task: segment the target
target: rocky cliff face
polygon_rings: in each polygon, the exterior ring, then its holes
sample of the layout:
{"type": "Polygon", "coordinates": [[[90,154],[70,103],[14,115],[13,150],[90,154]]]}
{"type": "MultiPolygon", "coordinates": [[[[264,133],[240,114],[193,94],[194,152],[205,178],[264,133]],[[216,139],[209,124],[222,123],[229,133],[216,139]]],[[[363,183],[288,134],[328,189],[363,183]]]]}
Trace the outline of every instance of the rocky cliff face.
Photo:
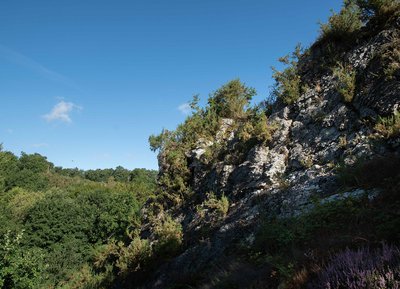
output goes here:
{"type": "MultiPolygon", "coordinates": [[[[400,69],[395,70],[390,76],[385,75],[389,60],[381,56],[399,48],[400,30],[400,19],[396,19],[382,29],[360,40],[340,55],[340,59],[356,71],[356,85],[354,99],[350,102],[345,102],[337,89],[338,77],[330,69],[315,69],[319,60],[318,47],[312,47],[310,52],[300,60],[299,65],[303,82],[307,83],[308,87],[297,102],[287,106],[276,103],[268,120],[275,128],[271,141],[264,145],[259,144],[249,149],[242,159],[237,163],[226,161],[237,153],[236,149],[239,141],[234,132],[228,130],[232,120],[224,119],[220,130],[221,138],[225,138],[230,149],[228,154],[221,161],[211,164],[204,163],[203,155],[212,143],[205,141],[199,141],[197,149],[187,152],[188,163],[191,173],[192,187],[195,193],[204,197],[206,192],[213,191],[220,195],[224,194],[230,200],[228,214],[224,219],[206,225],[193,205],[188,204],[172,214],[183,224],[186,249],[178,256],[162,266],[155,276],[155,281],[148,287],[157,288],[166,288],[173,279],[201,271],[214,276],[219,264],[232,264],[232,243],[243,242],[251,246],[260,216],[271,215],[286,217],[303,213],[313,206],[312,201],[317,196],[323,203],[349,196],[358,196],[366,194],[372,198],[379,193],[379,188],[364,189],[355,187],[349,191],[339,193],[340,184],[336,168],[338,164],[352,165],[357,159],[368,159],[389,155],[396,156],[400,155],[400,140],[399,135],[389,138],[378,138],[374,125],[380,117],[389,116],[399,109],[400,101],[400,69]],[[206,238],[200,239],[206,227],[208,233],[206,238]]],[[[160,156],[160,171],[167,169],[160,156]]],[[[230,271],[247,269],[233,266],[230,271]]],[[[205,285],[201,288],[211,288],[205,285]]]]}

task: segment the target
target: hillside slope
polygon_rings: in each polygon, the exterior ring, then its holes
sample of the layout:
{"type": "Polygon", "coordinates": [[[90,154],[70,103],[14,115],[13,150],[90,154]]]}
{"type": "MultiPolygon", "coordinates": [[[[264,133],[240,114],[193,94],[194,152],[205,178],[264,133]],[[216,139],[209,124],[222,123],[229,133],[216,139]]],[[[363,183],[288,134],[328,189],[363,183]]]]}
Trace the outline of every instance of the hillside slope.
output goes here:
{"type": "MultiPolygon", "coordinates": [[[[213,138],[198,137],[194,145],[184,147],[184,169],[177,170],[170,158],[171,151],[167,140],[160,148],[159,161],[161,185],[165,194],[179,191],[165,184],[165,176],[180,174],[189,192],[174,200],[162,198],[148,204],[143,215],[151,214],[153,220],[169,214],[182,225],[183,244],[176,256],[162,263],[147,283],[146,288],[276,288],[279,284],[287,286],[303,286],[318,274],[310,269],[310,263],[318,264],[327,258],[329,252],[337,252],[348,246],[359,248],[368,245],[374,247],[382,240],[396,244],[399,240],[399,203],[398,184],[400,169],[399,107],[400,103],[400,20],[397,1],[386,1],[378,10],[347,6],[338,14],[333,15],[318,41],[307,50],[282,60],[289,64],[288,70],[276,73],[277,84],[275,91],[276,101],[267,105],[267,121],[271,135],[263,141],[244,142],[239,123],[242,118],[223,115],[217,121],[218,130],[213,138]],[[357,13],[368,16],[357,29],[334,34],[336,21],[349,16],[345,13],[357,13]],[[295,229],[311,216],[322,219],[312,229],[306,229],[307,238],[295,229]],[[298,285],[290,285],[301,270],[306,276],[298,285]],[[267,231],[265,224],[274,225],[281,232],[267,231]],[[288,89],[288,83],[296,86],[298,97],[288,89]],[[378,211],[383,212],[379,223],[372,215],[378,211]],[[353,203],[349,208],[341,203],[349,200],[353,203]],[[273,242],[281,242],[291,248],[284,248],[273,242]],[[161,204],[161,208],[154,209],[154,203],[161,204]],[[338,216],[344,216],[348,217],[338,221],[338,216]]],[[[142,236],[152,238],[149,226],[144,224],[142,236]]]]}

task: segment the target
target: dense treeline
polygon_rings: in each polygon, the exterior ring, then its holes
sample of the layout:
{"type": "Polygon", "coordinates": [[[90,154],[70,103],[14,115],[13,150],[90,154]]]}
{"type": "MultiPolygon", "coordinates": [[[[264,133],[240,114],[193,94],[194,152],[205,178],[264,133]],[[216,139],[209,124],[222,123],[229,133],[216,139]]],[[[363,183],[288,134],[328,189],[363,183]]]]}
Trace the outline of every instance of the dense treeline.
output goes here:
{"type": "Polygon", "coordinates": [[[121,167],[114,169],[84,171],[76,169],[65,169],[56,167],[40,154],[31,154],[21,153],[20,158],[11,152],[0,150],[0,288],[74,288],[70,279],[78,277],[82,269],[91,265],[98,251],[106,244],[112,242],[129,242],[133,231],[138,230],[140,223],[139,210],[144,200],[154,193],[156,186],[156,172],[144,169],[137,169],[130,171],[121,167]]]}
{"type": "Polygon", "coordinates": [[[77,168],[69,168],[55,167],[54,170],[58,174],[70,177],[80,177],[89,180],[97,182],[107,182],[113,180],[119,182],[136,182],[149,177],[155,178],[157,172],[145,169],[139,169],[129,170],[124,168],[118,165],[115,169],[107,169],[85,170],[81,170],[77,168]]]}

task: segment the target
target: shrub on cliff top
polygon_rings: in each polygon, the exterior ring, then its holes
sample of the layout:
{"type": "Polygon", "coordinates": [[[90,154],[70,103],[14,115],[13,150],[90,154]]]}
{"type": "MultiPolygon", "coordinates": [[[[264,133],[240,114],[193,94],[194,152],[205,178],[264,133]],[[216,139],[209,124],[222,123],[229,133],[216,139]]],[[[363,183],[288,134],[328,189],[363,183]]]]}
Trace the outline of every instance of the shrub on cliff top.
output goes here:
{"type": "Polygon", "coordinates": [[[391,14],[392,14],[397,10],[400,8],[400,1],[396,0],[357,0],[356,2],[359,7],[361,8],[362,14],[362,20],[367,21],[373,17],[381,18],[383,17],[387,17],[391,14]]]}
{"type": "Polygon", "coordinates": [[[272,91],[272,95],[286,104],[291,104],[295,102],[300,96],[302,91],[302,85],[301,78],[298,72],[298,67],[297,67],[299,59],[302,53],[302,49],[300,45],[297,45],[295,51],[290,55],[285,56],[280,58],[279,61],[287,67],[282,71],[278,71],[276,68],[272,67],[273,71],[273,78],[275,79],[275,83],[272,91]]]}
{"type": "Polygon", "coordinates": [[[329,19],[327,23],[321,25],[321,34],[320,39],[329,40],[340,40],[351,37],[354,33],[358,31],[363,25],[361,18],[361,10],[359,6],[354,1],[350,0],[345,0],[342,10],[338,13],[333,12],[329,19]]]}

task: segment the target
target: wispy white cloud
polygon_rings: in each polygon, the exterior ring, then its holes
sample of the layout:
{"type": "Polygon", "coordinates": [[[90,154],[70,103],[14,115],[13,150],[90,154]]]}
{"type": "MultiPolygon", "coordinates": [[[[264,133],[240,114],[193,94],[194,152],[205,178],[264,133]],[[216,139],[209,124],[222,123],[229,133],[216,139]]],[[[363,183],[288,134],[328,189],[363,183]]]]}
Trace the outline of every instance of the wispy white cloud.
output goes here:
{"type": "Polygon", "coordinates": [[[0,43],[0,57],[8,61],[30,70],[42,76],[43,77],[53,81],[62,83],[76,89],[80,90],[76,83],[67,77],[46,67],[38,62],[28,57],[5,46],[0,43]]]}
{"type": "Polygon", "coordinates": [[[178,106],[178,110],[182,112],[181,113],[185,115],[189,115],[191,112],[191,108],[189,103],[184,103],[178,106]]]}
{"type": "Polygon", "coordinates": [[[124,157],[131,159],[135,158],[135,155],[132,153],[128,153],[124,155],[126,156],[124,157]]]}
{"type": "Polygon", "coordinates": [[[46,143],[37,143],[30,145],[35,148],[41,148],[50,146],[46,143]]]}
{"type": "Polygon", "coordinates": [[[43,117],[46,121],[50,122],[55,121],[61,121],[67,123],[71,123],[72,121],[70,115],[73,111],[80,110],[83,108],[71,102],[66,102],[62,99],[60,102],[56,104],[48,114],[43,115],[43,117]]]}

